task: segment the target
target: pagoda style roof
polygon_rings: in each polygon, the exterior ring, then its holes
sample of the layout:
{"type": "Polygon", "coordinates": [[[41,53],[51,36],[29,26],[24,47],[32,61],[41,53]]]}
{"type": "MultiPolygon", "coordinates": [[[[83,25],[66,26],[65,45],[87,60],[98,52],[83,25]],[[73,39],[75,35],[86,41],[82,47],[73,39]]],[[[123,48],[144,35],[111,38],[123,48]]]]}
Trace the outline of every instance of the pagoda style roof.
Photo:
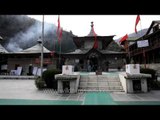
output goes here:
{"type": "Polygon", "coordinates": [[[120,52],[116,51],[104,50],[99,51],[103,54],[126,54],[126,52],[120,52]]]}
{"type": "Polygon", "coordinates": [[[148,31],[146,33],[147,36],[151,31],[151,29],[155,26],[160,24],[160,20],[155,20],[157,21],[152,21],[152,22],[149,28],[148,27],[148,31]]]}
{"type": "Polygon", "coordinates": [[[85,41],[89,40],[93,40],[94,42],[95,38],[96,37],[98,41],[102,41],[103,47],[106,48],[110,43],[113,39],[113,37],[116,35],[108,36],[101,36],[97,35],[94,29],[94,25],[92,21],[91,23],[91,29],[88,35],[83,37],[79,37],[77,36],[73,37],[73,40],[75,44],[78,49],[81,48],[85,41]]]}
{"type": "Polygon", "coordinates": [[[64,53],[65,54],[85,54],[90,50],[83,49],[85,50],[77,49],[76,50],[72,52],[64,53]]]}
{"type": "Polygon", "coordinates": [[[0,43],[0,53],[8,53],[8,52],[0,43]]]}
{"type": "MultiPolygon", "coordinates": [[[[15,53],[21,53],[23,54],[28,53],[26,54],[31,53],[29,54],[36,53],[41,53],[41,44],[36,44],[36,45],[30,48],[17,52],[15,53]]],[[[43,53],[50,53],[51,51],[46,48],[43,46],[43,53]]]]}
{"type": "Polygon", "coordinates": [[[140,37],[128,37],[126,40],[129,42],[134,42],[140,37]]]}
{"type": "MultiPolygon", "coordinates": [[[[88,49],[90,50],[86,49],[83,50],[77,49],[75,51],[67,53],[63,53],[66,54],[72,55],[81,54],[86,54],[92,50],[93,49],[88,49]]],[[[126,52],[121,52],[108,50],[100,50],[94,49],[97,51],[102,54],[126,54],[126,52]]]]}
{"type": "MultiPolygon", "coordinates": [[[[77,37],[73,37],[73,40],[77,48],[81,48],[85,41],[88,40],[93,40],[94,42],[95,38],[94,36],[89,36],[79,37],[75,36],[77,37]]],[[[106,47],[110,44],[113,39],[113,37],[116,35],[111,35],[113,36],[97,36],[97,40],[100,41],[102,41],[102,44],[106,47]]]]}
{"type": "Polygon", "coordinates": [[[3,39],[1,35],[0,38],[1,41],[3,39]]]}

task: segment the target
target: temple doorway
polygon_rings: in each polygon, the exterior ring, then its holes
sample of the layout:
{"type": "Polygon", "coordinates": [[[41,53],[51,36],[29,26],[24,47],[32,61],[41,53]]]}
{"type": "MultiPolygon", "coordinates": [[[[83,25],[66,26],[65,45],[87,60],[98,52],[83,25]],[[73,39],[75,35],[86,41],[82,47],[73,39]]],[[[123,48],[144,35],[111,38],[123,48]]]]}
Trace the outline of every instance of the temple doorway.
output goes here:
{"type": "Polygon", "coordinates": [[[89,59],[90,60],[91,70],[93,72],[95,72],[98,68],[98,58],[94,56],[89,59]]]}

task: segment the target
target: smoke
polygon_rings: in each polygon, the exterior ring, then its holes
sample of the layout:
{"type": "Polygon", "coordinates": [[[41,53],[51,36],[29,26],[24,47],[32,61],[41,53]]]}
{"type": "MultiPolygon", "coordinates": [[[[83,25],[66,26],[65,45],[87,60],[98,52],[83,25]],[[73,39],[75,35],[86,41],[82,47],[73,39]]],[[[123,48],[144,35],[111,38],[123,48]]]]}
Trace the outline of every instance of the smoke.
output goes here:
{"type": "MultiPolygon", "coordinates": [[[[22,31],[16,34],[14,37],[10,38],[9,42],[6,47],[6,48],[8,51],[17,52],[23,50],[23,48],[27,48],[32,46],[37,43],[38,38],[41,36],[42,36],[42,22],[36,21],[35,24],[31,25],[26,31],[22,31]]],[[[55,25],[47,23],[44,23],[44,35],[46,35],[51,32],[51,33],[55,33],[54,32],[56,28],[55,25]]],[[[17,27],[19,27],[18,25],[17,27]]]]}

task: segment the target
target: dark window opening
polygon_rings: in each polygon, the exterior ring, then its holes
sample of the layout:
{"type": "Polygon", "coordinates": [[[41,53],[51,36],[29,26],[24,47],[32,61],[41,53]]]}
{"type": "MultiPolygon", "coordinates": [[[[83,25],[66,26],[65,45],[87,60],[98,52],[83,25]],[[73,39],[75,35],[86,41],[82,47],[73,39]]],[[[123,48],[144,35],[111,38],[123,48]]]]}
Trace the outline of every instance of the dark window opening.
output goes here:
{"type": "Polygon", "coordinates": [[[133,80],[133,91],[136,92],[140,92],[141,90],[141,81],[139,80],[133,80]]]}
{"type": "Polygon", "coordinates": [[[63,81],[63,92],[66,93],[70,93],[70,82],[68,81],[63,81]]]}

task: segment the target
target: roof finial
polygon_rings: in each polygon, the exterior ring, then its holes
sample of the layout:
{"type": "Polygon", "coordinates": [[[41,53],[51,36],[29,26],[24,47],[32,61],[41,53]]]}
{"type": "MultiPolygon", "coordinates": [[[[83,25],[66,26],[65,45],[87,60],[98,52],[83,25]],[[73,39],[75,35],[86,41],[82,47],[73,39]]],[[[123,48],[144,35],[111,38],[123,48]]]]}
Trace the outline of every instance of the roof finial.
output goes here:
{"type": "Polygon", "coordinates": [[[91,27],[93,28],[94,24],[93,25],[93,20],[91,23],[91,27]]]}

